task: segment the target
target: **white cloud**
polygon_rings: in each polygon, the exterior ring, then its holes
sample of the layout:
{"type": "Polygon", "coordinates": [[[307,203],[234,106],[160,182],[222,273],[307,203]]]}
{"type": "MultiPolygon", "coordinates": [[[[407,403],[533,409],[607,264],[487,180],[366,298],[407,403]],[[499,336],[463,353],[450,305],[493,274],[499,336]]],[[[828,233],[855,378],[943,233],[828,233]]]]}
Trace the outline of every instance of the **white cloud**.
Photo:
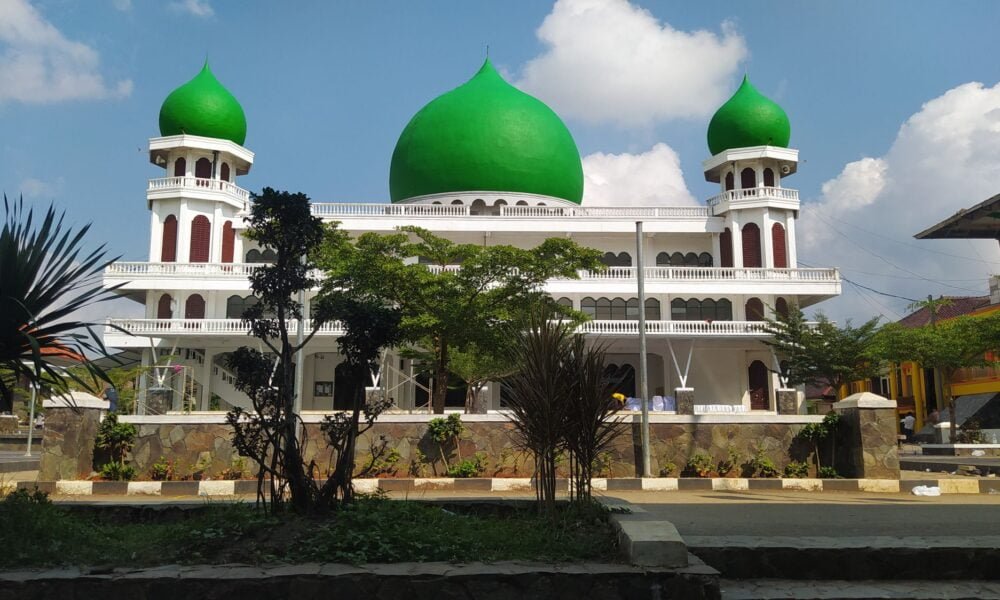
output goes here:
{"type": "Polygon", "coordinates": [[[595,153],[582,158],[585,181],[583,204],[593,206],[615,206],[698,205],[697,201],[686,188],[678,155],[674,150],[664,143],[657,143],[649,151],[639,154],[613,154],[595,153]]]}
{"type": "MultiPolygon", "coordinates": [[[[845,277],[879,290],[914,299],[935,295],[985,295],[988,274],[1000,271],[1000,255],[995,241],[941,240],[916,240],[912,236],[960,210],[982,201],[1000,191],[1000,84],[988,88],[979,82],[960,85],[929,101],[903,124],[885,156],[850,162],[837,177],[823,184],[821,198],[803,205],[798,236],[800,260],[842,267],[845,277]]],[[[898,313],[905,313],[906,301],[871,295],[867,302],[845,283],[843,297],[819,307],[834,316],[853,316],[858,319],[878,313],[871,303],[877,301],[898,313]]],[[[887,310],[886,315],[894,320],[897,316],[887,310]]]]}
{"type": "Polygon", "coordinates": [[[28,103],[43,103],[82,99],[95,99],[128,96],[132,89],[132,81],[125,80],[109,85],[99,71],[99,55],[94,49],[82,43],[69,40],[25,0],[4,0],[0,5],[0,102],[7,100],[28,103]]]}
{"type": "Polygon", "coordinates": [[[200,18],[208,18],[214,16],[214,10],[210,4],[205,0],[179,0],[170,4],[171,8],[177,11],[187,13],[200,18]]]}
{"type": "Polygon", "coordinates": [[[132,0],[112,0],[113,7],[119,10],[125,12],[132,10],[132,0]]]}
{"type": "Polygon", "coordinates": [[[623,0],[559,0],[537,31],[537,36],[548,48],[525,65],[518,86],[548,102],[560,115],[592,122],[610,122],[628,126],[641,126],[670,119],[706,116],[722,104],[732,91],[733,78],[747,54],[746,43],[730,23],[723,23],[720,34],[702,30],[690,32],[680,31],[646,11],[623,0]]]}
{"type": "Polygon", "coordinates": [[[64,181],[61,177],[56,180],[51,182],[33,178],[28,178],[22,181],[19,187],[19,191],[25,198],[32,199],[54,199],[62,189],[64,185],[64,181]]]}

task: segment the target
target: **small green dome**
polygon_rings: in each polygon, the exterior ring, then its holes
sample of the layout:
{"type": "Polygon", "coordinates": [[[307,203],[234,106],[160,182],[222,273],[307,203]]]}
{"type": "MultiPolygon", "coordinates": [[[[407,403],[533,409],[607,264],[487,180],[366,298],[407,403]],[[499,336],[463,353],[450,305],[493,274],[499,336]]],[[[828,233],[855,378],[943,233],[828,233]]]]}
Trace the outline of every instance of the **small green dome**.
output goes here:
{"type": "Polygon", "coordinates": [[[790,125],[787,115],[780,106],[760,93],[745,76],[740,87],[728,101],[720,107],[711,120],[708,129],[707,136],[710,152],[714,155],[729,149],[765,145],[787,147],[790,139],[790,125]]]}
{"type": "Polygon", "coordinates": [[[159,128],[162,136],[186,134],[230,140],[242,146],[245,140],[247,126],[244,111],[236,99],[213,75],[206,60],[202,71],[188,82],[171,92],[161,107],[159,115],[159,128]]]}
{"type": "Polygon", "coordinates": [[[557,115],[542,102],[508,84],[487,59],[479,71],[468,82],[428,103],[410,121],[400,136],[392,156],[390,171],[390,198],[394,202],[429,194],[470,191],[519,192],[557,197],[579,204],[583,194],[583,174],[579,152],[569,130],[557,115]]]}

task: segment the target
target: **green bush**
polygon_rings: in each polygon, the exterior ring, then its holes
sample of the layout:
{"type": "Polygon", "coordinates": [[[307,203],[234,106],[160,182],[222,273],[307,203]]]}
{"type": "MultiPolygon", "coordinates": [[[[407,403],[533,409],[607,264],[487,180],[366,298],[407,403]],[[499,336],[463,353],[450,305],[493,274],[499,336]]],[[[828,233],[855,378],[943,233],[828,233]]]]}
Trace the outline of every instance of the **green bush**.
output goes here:
{"type": "Polygon", "coordinates": [[[149,476],[154,481],[172,481],[174,474],[173,463],[161,455],[156,463],[151,466],[149,476]]]}
{"type": "Polygon", "coordinates": [[[784,476],[790,478],[803,478],[807,477],[809,468],[807,463],[796,461],[792,461],[784,467],[784,476]]]}
{"type": "Polygon", "coordinates": [[[747,465],[753,477],[771,478],[779,476],[779,471],[774,463],[764,452],[763,448],[757,447],[753,456],[748,461],[747,465]]]}
{"type": "Polygon", "coordinates": [[[724,477],[734,470],[740,463],[742,459],[741,455],[734,447],[730,446],[728,449],[728,454],[727,459],[720,461],[717,466],[717,471],[720,477],[724,477]]]}
{"type": "Polygon", "coordinates": [[[485,471],[486,467],[485,463],[486,459],[486,454],[478,451],[473,458],[462,460],[456,464],[449,467],[447,471],[447,476],[455,478],[467,478],[478,477],[485,471]]]}
{"type": "Polygon", "coordinates": [[[707,477],[711,474],[714,464],[711,456],[703,452],[697,452],[690,457],[686,465],[685,471],[698,477],[707,477]]]}
{"type": "Polygon", "coordinates": [[[132,465],[123,465],[117,462],[108,462],[101,466],[99,473],[103,479],[114,481],[129,481],[135,478],[136,471],[132,465]]]}
{"type": "Polygon", "coordinates": [[[834,467],[828,466],[824,466],[818,468],[818,477],[825,479],[835,479],[841,477],[834,467]]]}

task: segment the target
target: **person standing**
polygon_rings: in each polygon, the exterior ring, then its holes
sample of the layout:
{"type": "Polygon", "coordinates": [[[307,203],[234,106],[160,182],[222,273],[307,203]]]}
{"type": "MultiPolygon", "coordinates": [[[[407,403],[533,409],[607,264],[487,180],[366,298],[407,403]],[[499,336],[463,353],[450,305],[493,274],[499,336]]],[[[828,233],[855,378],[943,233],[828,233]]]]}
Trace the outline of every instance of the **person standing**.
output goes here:
{"type": "Polygon", "coordinates": [[[916,421],[914,413],[911,410],[902,420],[903,435],[905,436],[905,441],[909,443],[913,441],[914,430],[916,421]]]}

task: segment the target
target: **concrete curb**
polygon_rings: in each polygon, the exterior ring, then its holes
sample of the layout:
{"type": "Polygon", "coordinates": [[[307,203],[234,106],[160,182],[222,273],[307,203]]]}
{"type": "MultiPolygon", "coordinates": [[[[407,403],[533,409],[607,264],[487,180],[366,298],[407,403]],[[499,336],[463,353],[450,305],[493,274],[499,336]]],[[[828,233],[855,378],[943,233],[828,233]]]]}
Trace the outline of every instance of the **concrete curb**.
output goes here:
{"type": "MultiPolygon", "coordinates": [[[[594,478],[592,487],[597,491],[649,491],[653,492],[688,491],[711,491],[748,492],[769,490],[866,492],[875,493],[910,493],[915,486],[939,487],[942,494],[1000,494],[1000,479],[930,479],[908,480],[866,479],[793,479],[697,478],[622,478],[614,479],[594,478]]],[[[255,495],[256,480],[164,481],[143,481],[121,482],[64,480],[60,481],[17,481],[17,489],[38,489],[49,494],[71,496],[105,496],[109,495],[219,497],[255,495]]],[[[354,479],[355,490],[362,493],[440,491],[465,492],[521,492],[534,490],[533,480],[526,478],[418,478],[414,479],[354,479]]],[[[568,490],[568,481],[560,478],[557,482],[557,490],[568,490]]]]}

